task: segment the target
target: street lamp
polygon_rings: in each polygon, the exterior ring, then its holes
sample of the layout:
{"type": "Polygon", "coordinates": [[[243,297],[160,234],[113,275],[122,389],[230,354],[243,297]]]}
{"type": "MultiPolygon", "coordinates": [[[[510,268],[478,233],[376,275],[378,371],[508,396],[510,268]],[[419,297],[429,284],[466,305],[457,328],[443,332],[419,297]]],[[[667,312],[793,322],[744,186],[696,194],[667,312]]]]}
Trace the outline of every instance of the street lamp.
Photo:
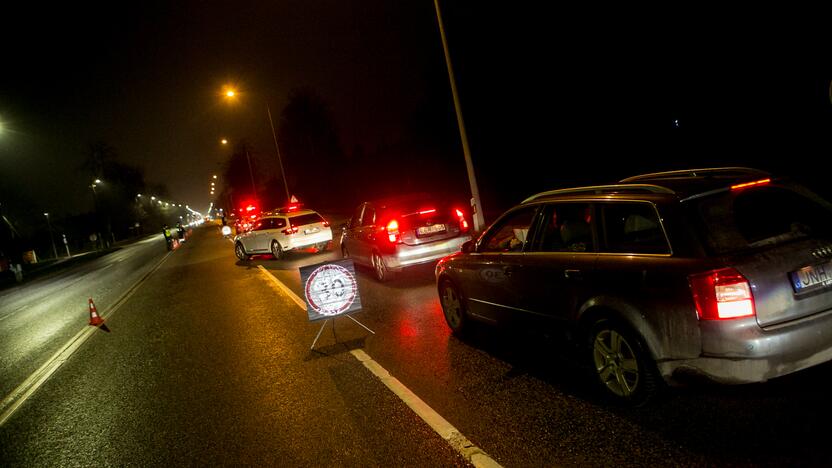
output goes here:
{"type": "Polygon", "coordinates": [[[48,211],[43,214],[46,218],[50,235],[50,237],[53,249],[54,256],[57,261],[57,257],[58,259],[57,251],[52,230],[48,211]]]}
{"type": "Polygon", "coordinates": [[[90,186],[93,194],[94,209],[95,229],[95,236],[96,248],[98,245],[98,243],[100,240],[103,246],[103,240],[101,237],[99,224],[100,224],[98,209],[97,193],[96,189],[97,185],[102,184],[102,182],[100,179],[96,178],[90,186]]]}
{"type": "MultiPolygon", "coordinates": [[[[269,105],[267,102],[266,105],[267,113],[272,133],[281,175],[283,181],[287,203],[288,204],[290,200],[290,196],[284,168],[277,138],[269,105]]],[[[225,86],[225,95],[228,100],[236,99],[237,94],[236,90],[229,86],[225,86]]]]}

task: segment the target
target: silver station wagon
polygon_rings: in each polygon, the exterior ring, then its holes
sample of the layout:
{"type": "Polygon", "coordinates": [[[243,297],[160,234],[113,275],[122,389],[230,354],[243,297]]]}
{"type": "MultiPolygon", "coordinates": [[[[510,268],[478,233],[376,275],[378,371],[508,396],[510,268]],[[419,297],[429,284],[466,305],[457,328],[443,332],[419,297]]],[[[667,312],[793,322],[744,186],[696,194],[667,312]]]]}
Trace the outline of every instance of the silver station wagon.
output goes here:
{"type": "Polygon", "coordinates": [[[320,251],[325,250],[332,240],[332,233],[328,222],[316,212],[311,210],[290,210],[264,213],[252,226],[251,229],[236,236],[235,241],[235,253],[238,259],[247,260],[252,254],[272,254],[275,259],[281,259],[289,251],[313,247],[320,251]]]}
{"type": "Polygon", "coordinates": [[[494,324],[516,323],[534,327],[550,327],[566,331],[595,373],[601,389],[617,401],[635,404],[646,402],[665,383],[676,383],[687,373],[730,384],[761,382],[831,360],[832,350],[832,205],[803,186],[758,170],[743,168],[712,168],[648,174],[632,177],[613,185],[561,189],[537,194],[505,213],[476,240],[465,245],[462,252],[442,259],[436,267],[437,286],[447,323],[454,332],[463,334],[473,320],[494,324]]]}

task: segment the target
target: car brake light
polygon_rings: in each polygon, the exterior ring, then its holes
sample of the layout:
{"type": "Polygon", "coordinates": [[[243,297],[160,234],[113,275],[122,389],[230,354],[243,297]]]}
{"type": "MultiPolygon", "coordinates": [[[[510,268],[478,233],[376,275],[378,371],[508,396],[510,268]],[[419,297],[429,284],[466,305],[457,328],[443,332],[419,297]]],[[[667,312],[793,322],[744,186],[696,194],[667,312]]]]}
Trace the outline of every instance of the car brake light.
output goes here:
{"type": "Polygon", "coordinates": [[[699,320],[719,320],[755,316],[755,306],[750,284],[746,278],[734,268],[726,268],[690,276],[689,280],[699,320]]]}
{"type": "Polygon", "coordinates": [[[433,208],[424,210],[417,212],[421,215],[434,213],[436,212],[436,209],[431,209],[433,208]]]}
{"type": "Polygon", "coordinates": [[[394,219],[389,222],[386,227],[387,232],[388,236],[388,240],[392,243],[396,243],[400,241],[399,231],[399,227],[398,222],[394,219]]]}
{"type": "Polygon", "coordinates": [[[298,227],[296,226],[294,227],[289,227],[283,230],[282,232],[287,235],[290,235],[298,232],[298,227]]]}
{"type": "Polygon", "coordinates": [[[322,223],[324,227],[329,227],[330,225],[328,221],[324,220],[323,219],[322,223]]]}
{"type": "Polygon", "coordinates": [[[739,184],[731,186],[731,190],[737,190],[753,186],[762,185],[768,184],[770,182],[770,178],[766,178],[768,179],[763,179],[751,182],[739,184]]]}
{"type": "Polygon", "coordinates": [[[469,228],[469,225],[467,221],[464,217],[464,213],[459,209],[455,209],[454,211],[459,221],[459,224],[461,232],[467,232],[469,228]]]}

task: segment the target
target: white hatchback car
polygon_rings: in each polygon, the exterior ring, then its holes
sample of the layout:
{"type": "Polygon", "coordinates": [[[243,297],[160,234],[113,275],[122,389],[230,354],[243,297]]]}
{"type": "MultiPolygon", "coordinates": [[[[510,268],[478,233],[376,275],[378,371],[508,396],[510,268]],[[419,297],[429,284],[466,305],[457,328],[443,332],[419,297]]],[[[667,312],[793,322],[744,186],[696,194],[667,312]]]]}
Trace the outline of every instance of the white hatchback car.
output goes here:
{"type": "Polygon", "coordinates": [[[256,221],[252,229],[240,234],[235,237],[235,253],[238,259],[246,260],[255,254],[266,254],[270,253],[277,259],[283,258],[286,252],[293,250],[314,247],[321,251],[325,250],[332,240],[332,233],[328,222],[317,212],[310,210],[299,210],[295,211],[281,211],[264,213],[262,217],[256,221]]]}

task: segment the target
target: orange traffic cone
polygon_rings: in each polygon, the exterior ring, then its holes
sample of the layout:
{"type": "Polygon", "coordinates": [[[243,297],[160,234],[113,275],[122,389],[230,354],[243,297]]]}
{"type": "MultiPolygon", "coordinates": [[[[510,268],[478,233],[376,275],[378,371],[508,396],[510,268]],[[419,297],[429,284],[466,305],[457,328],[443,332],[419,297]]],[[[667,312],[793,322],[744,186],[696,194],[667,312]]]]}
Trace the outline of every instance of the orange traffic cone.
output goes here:
{"type": "Polygon", "coordinates": [[[99,326],[104,323],[104,320],[99,316],[92,298],[90,296],[89,300],[89,304],[90,320],[89,325],[94,326],[99,326]]]}

